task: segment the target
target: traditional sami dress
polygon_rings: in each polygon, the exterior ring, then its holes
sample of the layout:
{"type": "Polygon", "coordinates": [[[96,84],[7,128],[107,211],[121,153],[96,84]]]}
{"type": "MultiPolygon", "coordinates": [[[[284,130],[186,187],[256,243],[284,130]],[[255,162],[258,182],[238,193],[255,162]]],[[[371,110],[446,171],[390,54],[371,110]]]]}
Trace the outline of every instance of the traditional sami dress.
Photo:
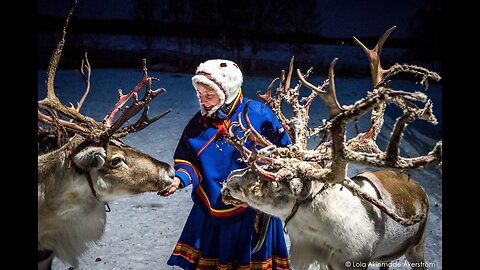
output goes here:
{"type": "MultiPolygon", "coordinates": [[[[194,204],[180,237],[167,264],[178,266],[185,269],[290,269],[286,244],[281,220],[273,217],[270,222],[266,239],[260,250],[252,254],[252,250],[256,243],[259,236],[254,229],[256,210],[250,207],[236,207],[232,205],[225,205],[221,198],[222,184],[232,170],[247,167],[241,159],[240,153],[225,141],[226,128],[231,121],[237,121],[237,115],[242,113],[246,103],[249,99],[242,97],[241,90],[229,111],[218,119],[202,116],[199,111],[190,121],[184,130],[174,155],[176,175],[181,179],[181,187],[192,185],[192,199],[194,204]]],[[[260,102],[252,101],[248,110],[248,115],[253,127],[274,144],[284,146],[290,143],[288,136],[270,108],[260,102]]],[[[247,146],[251,148],[251,142],[247,142],[247,146]]]]}

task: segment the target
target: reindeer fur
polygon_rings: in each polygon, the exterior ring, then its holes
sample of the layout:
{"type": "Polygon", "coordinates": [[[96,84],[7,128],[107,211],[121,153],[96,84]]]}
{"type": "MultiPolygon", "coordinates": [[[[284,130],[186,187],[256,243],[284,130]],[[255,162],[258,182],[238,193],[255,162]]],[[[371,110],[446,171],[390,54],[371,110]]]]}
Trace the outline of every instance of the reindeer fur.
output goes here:
{"type": "Polygon", "coordinates": [[[54,255],[62,261],[76,267],[78,266],[78,257],[86,251],[89,245],[100,239],[104,232],[106,223],[105,202],[119,197],[123,197],[150,191],[160,191],[169,185],[173,176],[173,169],[167,164],[156,160],[125,145],[121,147],[111,144],[105,147],[90,146],[77,150],[83,141],[80,136],[76,135],[63,147],[55,151],[38,157],[38,231],[39,269],[50,269],[54,255]],[[89,187],[88,176],[92,179],[94,191],[89,187]]]}
{"type": "MultiPolygon", "coordinates": [[[[368,262],[389,262],[404,255],[410,263],[423,262],[426,218],[415,225],[404,227],[371,204],[355,196],[347,189],[338,184],[322,189],[325,184],[318,181],[302,181],[297,178],[290,181],[271,182],[247,168],[232,172],[223,191],[236,199],[248,202],[249,205],[266,213],[286,220],[292,213],[295,203],[300,203],[298,208],[286,226],[291,241],[290,254],[291,264],[296,269],[367,269],[365,268],[346,268],[344,263],[349,262],[368,266],[368,262]]],[[[401,214],[421,213],[428,214],[428,197],[419,184],[405,175],[390,171],[381,171],[373,173],[365,173],[352,178],[363,190],[386,204],[401,214]]]]}

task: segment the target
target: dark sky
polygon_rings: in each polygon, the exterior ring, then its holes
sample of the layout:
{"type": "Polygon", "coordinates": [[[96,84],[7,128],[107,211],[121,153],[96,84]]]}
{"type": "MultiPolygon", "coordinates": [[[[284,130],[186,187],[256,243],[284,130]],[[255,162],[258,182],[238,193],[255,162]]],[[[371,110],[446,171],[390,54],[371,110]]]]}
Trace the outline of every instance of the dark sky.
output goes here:
{"type": "MultiPolygon", "coordinates": [[[[394,25],[398,26],[394,33],[396,38],[402,38],[407,36],[408,26],[408,22],[416,11],[424,4],[424,0],[320,0],[318,3],[319,13],[322,19],[321,34],[328,37],[376,36],[382,35],[384,31],[394,25]]],[[[130,15],[130,9],[132,0],[79,0],[76,12],[78,17],[88,19],[127,19],[130,15]]],[[[38,0],[38,12],[41,14],[63,16],[71,1],[65,0],[38,0]]]]}

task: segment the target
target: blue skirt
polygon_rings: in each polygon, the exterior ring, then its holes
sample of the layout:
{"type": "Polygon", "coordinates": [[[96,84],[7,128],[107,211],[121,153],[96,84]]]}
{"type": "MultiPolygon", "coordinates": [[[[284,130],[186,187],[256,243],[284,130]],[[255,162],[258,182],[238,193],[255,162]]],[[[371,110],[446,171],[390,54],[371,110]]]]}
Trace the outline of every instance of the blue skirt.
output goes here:
{"type": "Polygon", "coordinates": [[[280,219],[271,217],[266,238],[262,247],[256,252],[252,254],[251,251],[255,245],[259,236],[254,229],[255,214],[249,215],[245,218],[236,222],[218,224],[218,222],[214,222],[213,218],[194,204],[194,205],[188,217],[181,235],[167,264],[173,266],[175,265],[187,270],[203,270],[258,269],[266,270],[267,269],[290,269],[288,258],[288,252],[284,236],[282,223],[280,219]]]}

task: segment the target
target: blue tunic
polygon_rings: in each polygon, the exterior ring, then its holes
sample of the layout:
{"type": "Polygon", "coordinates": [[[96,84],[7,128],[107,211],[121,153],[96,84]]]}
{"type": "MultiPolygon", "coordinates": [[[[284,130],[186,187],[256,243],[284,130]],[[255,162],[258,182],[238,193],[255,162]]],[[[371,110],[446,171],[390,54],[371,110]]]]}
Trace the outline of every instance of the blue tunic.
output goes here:
{"type": "MultiPolygon", "coordinates": [[[[225,205],[221,199],[222,184],[232,170],[247,167],[241,159],[240,153],[225,141],[226,128],[230,122],[237,121],[237,115],[241,115],[246,103],[250,99],[242,98],[241,90],[232,107],[224,119],[215,119],[202,116],[199,111],[189,122],[183,132],[174,155],[176,176],[180,178],[182,188],[192,184],[192,199],[194,203],[181,235],[167,264],[176,265],[184,269],[289,269],[288,252],[284,238],[282,222],[279,218],[271,218],[265,242],[258,252],[250,253],[259,238],[254,229],[256,210],[250,207],[244,208],[231,205],[225,205]]],[[[274,144],[284,146],[290,143],[288,136],[270,108],[260,102],[252,101],[248,110],[248,115],[253,127],[274,144]]],[[[247,145],[251,149],[251,142],[247,140],[247,145]]]]}

